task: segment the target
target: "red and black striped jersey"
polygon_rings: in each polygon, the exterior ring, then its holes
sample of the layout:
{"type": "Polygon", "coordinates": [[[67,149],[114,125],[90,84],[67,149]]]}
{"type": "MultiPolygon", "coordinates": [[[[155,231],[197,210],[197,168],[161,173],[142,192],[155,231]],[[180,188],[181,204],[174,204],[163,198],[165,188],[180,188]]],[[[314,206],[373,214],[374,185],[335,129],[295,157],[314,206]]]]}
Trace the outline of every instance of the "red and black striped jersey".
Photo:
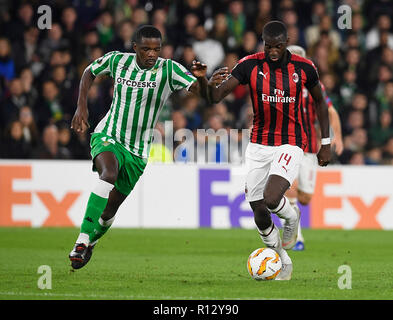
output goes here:
{"type": "MultiPolygon", "coordinates": [[[[305,115],[305,129],[307,134],[308,140],[307,148],[303,151],[310,153],[318,153],[318,146],[317,137],[318,137],[316,129],[317,118],[314,100],[305,87],[303,90],[303,100],[302,104],[303,108],[303,111],[305,115]]],[[[323,95],[326,103],[329,108],[333,106],[331,101],[326,92],[324,85],[320,83],[323,95]]]]}
{"type": "Polygon", "coordinates": [[[242,58],[233,69],[231,73],[240,83],[249,85],[254,114],[253,121],[253,126],[251,132],[250,141],[264,145],[275,146],[286,144],[295,145],[305,150],[307,145],[308,139],[304,126],[304,113],[302,108],[303,92],[304,87],[310,89],[317,85],[319,81],[318,73],[313,63],[309,60],[298,55],[292,54],[287,50],[286,54],[286,58],[279,62],[272,62],[266,58],[264,51],[242,58]]]}

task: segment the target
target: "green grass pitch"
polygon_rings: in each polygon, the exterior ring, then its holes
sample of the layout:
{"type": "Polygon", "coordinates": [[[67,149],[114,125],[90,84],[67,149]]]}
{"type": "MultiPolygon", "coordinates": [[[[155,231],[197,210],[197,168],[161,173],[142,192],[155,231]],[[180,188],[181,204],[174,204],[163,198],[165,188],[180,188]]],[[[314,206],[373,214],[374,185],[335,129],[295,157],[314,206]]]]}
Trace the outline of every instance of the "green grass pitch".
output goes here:
{"type": "Polygon", "coordinates": [[[391,269],[393,231],[362,230],[303,230],[306,241],[306,250],[302,252],[289,251],[294,264],[294,273],[291,281],[254,281],[247,273],[246,262],[249,254],[255,249],[263,245],[256,230],[236,229],[128,229],[112,228],[97,244],[90,262],[82,269],[72,272],[68,258],[69,253],[79,232],[78,228],[0,228],[0,300],[30,299],[73,300],[85,299],[100,300],[114,299],[121,300],[212,300],[238,299],[242,300],[265,299],[294,299],[331,300],[372,299],[393,300],[393,269],[391,269]],[[42,274],[37,271],[42,264],[51,268],[52,289],[38,289],[38,281],[42,274]],[[343,273],[337,273],[340,265],[348,265],[351,270],[351,289],[339,289],[338,282],[343,273]]]}

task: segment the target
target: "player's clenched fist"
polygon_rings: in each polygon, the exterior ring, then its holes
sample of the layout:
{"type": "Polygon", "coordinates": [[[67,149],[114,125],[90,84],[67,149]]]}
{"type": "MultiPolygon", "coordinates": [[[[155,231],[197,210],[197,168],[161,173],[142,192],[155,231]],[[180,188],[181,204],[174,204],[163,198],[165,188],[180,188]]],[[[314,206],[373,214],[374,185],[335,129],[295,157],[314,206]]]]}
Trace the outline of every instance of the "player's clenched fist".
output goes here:
{"type": "Polygon", "coordinates": [[[90,127],[88,123],[88,112],[87,108],[80,108],[78,107],[74,115],[71,123],[71,127],[74,131],[83,133],[84,132],[90,127]]]}
{"type": "Polygon", "coordinates": [[[317,155],[318,160],[318,164],[321,166],[326,166],[329,164],[331,157],[331,149],[330,144],[326,145],[322,145],[317,155]]]}

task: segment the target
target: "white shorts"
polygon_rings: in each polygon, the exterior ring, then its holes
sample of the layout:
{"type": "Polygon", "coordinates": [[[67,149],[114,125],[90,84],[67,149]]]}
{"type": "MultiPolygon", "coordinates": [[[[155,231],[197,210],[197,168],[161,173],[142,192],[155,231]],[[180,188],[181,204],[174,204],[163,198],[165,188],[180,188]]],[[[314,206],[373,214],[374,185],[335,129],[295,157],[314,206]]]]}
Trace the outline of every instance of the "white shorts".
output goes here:
{"type": "Polygon", "coordinates": [[[308,194],[313,194],[314,192],[316,180],[316,173],[318,165],[318,162],[316,154],[310,153],[305,153],[303,160],[300,165],[298,179],[298,190],[308,194]]]}
{"type": "Polygon", "coordinates": [[[247,171],[245,190],[246,199],[250,202],[263,199],[263,194],[266,183],[270,175],[278,175],[286,179],[291,185],[298,176],[300,163],[302,162],[304,152],[301,148],[287,144],[279,146],[267,146],[249,142],[245,154],[245,160],[247,171]]]}

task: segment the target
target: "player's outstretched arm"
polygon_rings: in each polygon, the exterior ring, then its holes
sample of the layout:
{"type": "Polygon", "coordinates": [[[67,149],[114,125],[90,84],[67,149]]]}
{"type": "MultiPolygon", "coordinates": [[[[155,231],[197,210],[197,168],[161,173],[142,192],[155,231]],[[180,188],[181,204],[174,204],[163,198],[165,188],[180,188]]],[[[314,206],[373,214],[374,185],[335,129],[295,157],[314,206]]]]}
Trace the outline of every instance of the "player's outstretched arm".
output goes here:
{"type": "Polygon", "coordinates": [[[341,127],[340,118],[335,108],[334,107],[330,107],[329,109],[328,107],[330,125],[331,125],[333,132],[333,138],[331,142],[332,147],[335,149],[336,154],[340,156],[342,154],[343,150],[342,132],[341,127]]]}
{"type": "Polygon", "coordinates": [[[191,67],[191,72],[197,79],[198,80],[192,84],[189,90],[189,91],[197,95],[201,96],[207,100],[209,100],[208,89],[208,81],[206,77],[207,67],[207,65],[200,62],[194,60],[191,67]]]}
{"type": "Polygon", "coordinates": [[[313,98],[315,103],[316,111],[319,123],[320,123],[321,135],[321,147],[317,155],[319,166],[327,166],[330,161],[331,157],[331,149],[329,129],[329,117],[328,108],[324,98],[320,84],[319,83],[316,85],[309,91],[313,98]]]}
{"type": "Polygon", "coordinates": [[[219,102],[239,85],[239,80],[229,74],[229,71],[227,67],[218,69],[214,72],[209,80],[208,85],[209,95],[211,103],[217,103],[219,102]]]}
{"type": "Polygon", "coordinates": [[[88,66],[84,71],[80,81],[79,90],[79,94],[77,104],[77,108],[71,123],[71,127],[74,131],[83,133],[89,127],[88,120],[88,114],[89,116],[87,102],[88,92],[91,86],[94,81],[95,77],[88,66]]]}

